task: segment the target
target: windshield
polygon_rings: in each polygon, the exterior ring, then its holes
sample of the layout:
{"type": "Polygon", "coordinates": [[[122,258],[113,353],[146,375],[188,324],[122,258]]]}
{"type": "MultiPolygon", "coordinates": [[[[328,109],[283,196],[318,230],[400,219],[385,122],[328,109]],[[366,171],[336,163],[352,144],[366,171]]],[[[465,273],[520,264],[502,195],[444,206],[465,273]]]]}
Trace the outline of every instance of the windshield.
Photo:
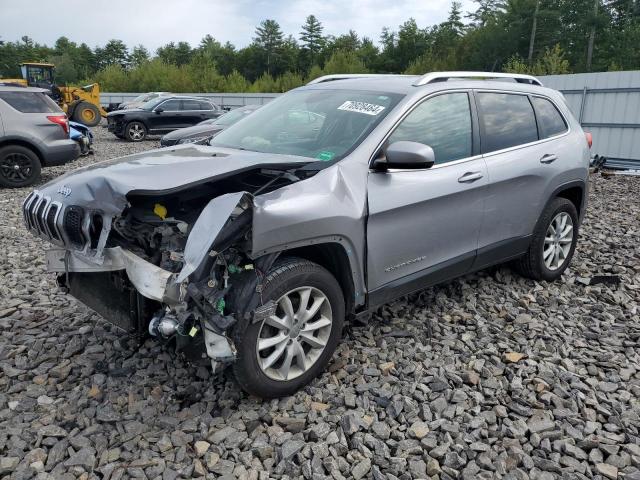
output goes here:
{"type": "Polygon", "coordinates": [[[227,113],[216,119],[212,122],[218,125],[229,126],[235,123],[245,116],[256,110],[252,109],[248,109],[244,107],[240,107],[227,113]]]}
{"type": "Polygon", "coordinates": [[[158,96],[157,94],[147,93],[138,96],[132,99],[129,103],[143,103],[148,101],[158,96]]]}
{"type": "Polygon", "coordinates": [[[166,97],[160,97],[158,96],[154,98],[145,102],[144,104],[139,107],[142,109],[147,110],[151,110],[164,100],[166,100],[166,97]]]}
{"type": "Polygon", "coordinates": [[[227,147],[266,153],[284,154],[308,157],[326,161],[336,160],[342,158],[358,145],[398,102],[403,96],[399,94],[346,90],[317,89],[293,91],[279,97],[217,135],[210,144],[214,146],[227,147]]]}

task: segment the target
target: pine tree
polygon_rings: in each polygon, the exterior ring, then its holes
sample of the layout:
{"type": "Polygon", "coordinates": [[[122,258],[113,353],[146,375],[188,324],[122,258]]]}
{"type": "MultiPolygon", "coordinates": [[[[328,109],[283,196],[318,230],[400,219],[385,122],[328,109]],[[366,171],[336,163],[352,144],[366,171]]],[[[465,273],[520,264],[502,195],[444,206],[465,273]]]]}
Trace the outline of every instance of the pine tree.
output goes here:
{"type": "Polygon", "coordinates": [[[305,24],[301,26],[302,30],[300,33],[300,40],[303,48],[308,50],[312,55],[316,55],[321,51],[325,44],[325,38],[322,34],[324,28],[322,25],[314,15],[309,15],[306,19],[305,24]]]}
{"type": "Polygon", "coordinates": [[[259,26],[256,28],[254,42],[257,46],[263,50],[266,57],[266,72],[271,75],[274,65],[276,62],[279,52],[283,45],[283,34],[278,23],[274,20],[268,19],[261,22],[259,26]]]}

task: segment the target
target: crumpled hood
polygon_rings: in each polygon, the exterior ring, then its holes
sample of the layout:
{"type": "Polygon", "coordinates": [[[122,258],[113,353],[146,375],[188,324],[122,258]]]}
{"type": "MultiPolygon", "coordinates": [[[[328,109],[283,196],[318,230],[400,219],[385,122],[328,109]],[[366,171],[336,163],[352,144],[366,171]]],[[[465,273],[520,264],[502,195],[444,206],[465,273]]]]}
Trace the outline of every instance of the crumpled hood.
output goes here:
{"type": "Polygon", "coordinates": [[[302,157],[262,153],[196,145],[181,146],[159,149],[93,164],[68,173],[53,180],[39,189],[44,195],[68,205],[78,205],[91,209],[97,209],[108,215],[116,215],[122,212],[127,205],[126,195],[130,193],[163,194],[191,186],[256,168],[284,168],[304,165],[314,160],[302,157]]]}

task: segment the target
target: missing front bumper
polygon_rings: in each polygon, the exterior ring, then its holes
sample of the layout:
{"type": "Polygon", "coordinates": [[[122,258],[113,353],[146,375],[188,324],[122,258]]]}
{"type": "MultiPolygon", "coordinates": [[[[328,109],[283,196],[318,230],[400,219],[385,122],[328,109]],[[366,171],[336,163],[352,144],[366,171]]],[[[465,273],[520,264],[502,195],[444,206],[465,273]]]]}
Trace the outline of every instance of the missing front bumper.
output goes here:
{"type": "Polygon", "coordinates": [[[169,298],[167,292],[172,273],[156,266],[130,252],[119,247],[104,249],[104,261],[100,264],[96,264],[88,258],[72,251],[61,249],[51,249],[46,252],[47,271],[58,273],[77,272],[81,273],[125,271],[128,278],[131,283],[139,293],[148,299],[166,303],[169,298]]]}

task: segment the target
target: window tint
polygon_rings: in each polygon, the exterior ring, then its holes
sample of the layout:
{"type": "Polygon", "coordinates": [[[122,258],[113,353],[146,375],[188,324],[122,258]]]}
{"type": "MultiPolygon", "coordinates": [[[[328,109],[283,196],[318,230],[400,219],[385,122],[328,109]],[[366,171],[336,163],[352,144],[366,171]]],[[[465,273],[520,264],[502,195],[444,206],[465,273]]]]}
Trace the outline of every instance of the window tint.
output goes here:
{"type": "Polygon", "coordinates": [[[563,133],[567,130],[567,126],[562,116],[554,105],[549,100],[539,97],[532,97],[532,102],[535,108],[541,138],[548,138],[563,133]]]}
{"type": "Polygon", "coordinates": [[[183,110],[192,111],[196,110],[200,110],[200,102],[199,102],[195,100],[183,100],[183,110]]]}
{"type": "Polygon", "coordinates": [[[173,99],[175,100],[168,100],[158,106],[161,108],[165,111],[177,111],[181,110],[181,100],[173,99]]]}
{"type": "Polygon", "coordinates": [[[56,103],[43,93],[35,92],[0,92],[0,98],[17,110],[24,113],[59,113],[61,110],[56,103]]]}
{"type": "Polygon", "coordinates": [[[418,106],[406,117],[388,139],[389,144],[398,141],[413,141],[431,146],[435,154],[435,163],[440,164],[472,156],[472,127],[468,93],[452,93],[437,96],[427,100],[418,106]]]}
{"type": "Polygon", "coordinates": [[[533,108],[527,96],[522,95],[495,93],[478,93],[478,99],[482,121],[484,125],[484,134],[482,138],[482,149],[484,153],[490,152],[523,144],[538,140],[537,127],[533,108]]]}

